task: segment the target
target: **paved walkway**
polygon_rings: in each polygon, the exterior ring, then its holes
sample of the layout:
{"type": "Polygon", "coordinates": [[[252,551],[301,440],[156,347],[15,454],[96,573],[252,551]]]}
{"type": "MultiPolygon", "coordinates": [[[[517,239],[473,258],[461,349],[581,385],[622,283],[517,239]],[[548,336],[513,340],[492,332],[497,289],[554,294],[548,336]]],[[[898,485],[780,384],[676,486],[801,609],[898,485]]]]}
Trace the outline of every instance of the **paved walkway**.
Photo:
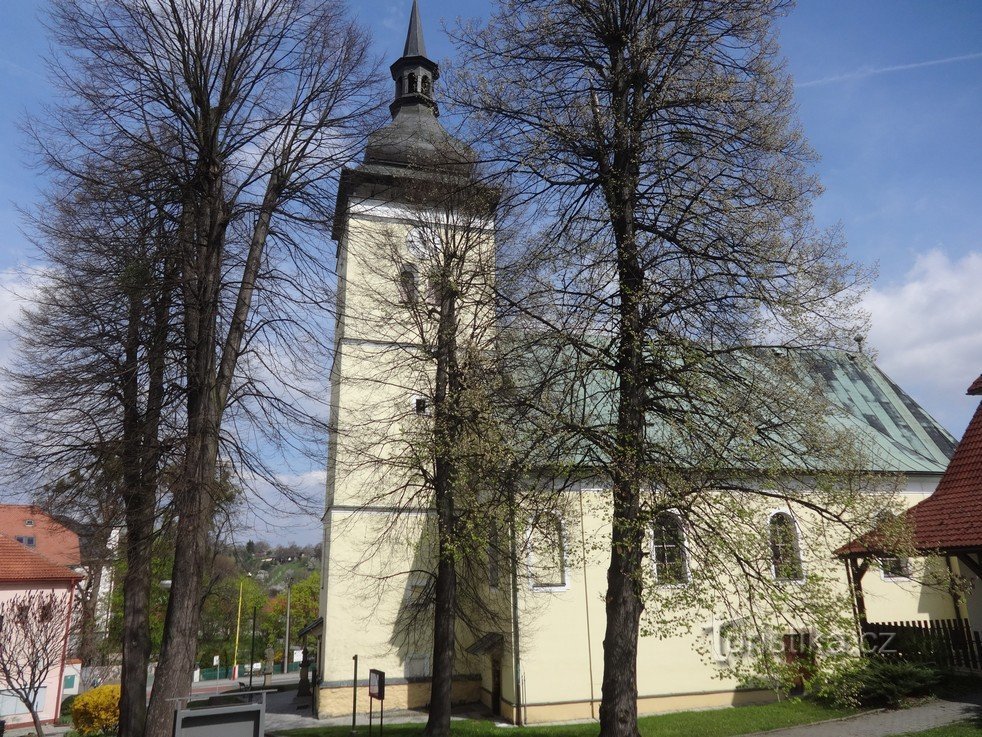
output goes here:
{"type": "MultiPolygon", "coordinates": [[[[317,719],[311,715],[309,699],[297,700],[295,691],[291,690],[268,695],[265,725],[267,734],[293,729],[312,727],[321,727],[351,724],[351,716],[317,719]]],[[[426,723],[427,713],[422,710],[392,710],[385,713],[385,724],[403,723],[426,723]]],[[[479,706],[454,707],[454,719],[489,719],[487,710],[479,706]]],[[[368,712],[357,714],[357,726],[368,725],[368,712]]],[[[374,724],[378,724],[379,715],[377,709],[374,713],[374,724]]]]}
{"type": "Polygon", "coordinates": [[[834,721],[757,733],[769,737],[889,737],[927,730],[968,719],[976,720],[982,735],[982,694],[962,700],[939,699],[922,705],[899,710],[882,711],[834,721]]]}

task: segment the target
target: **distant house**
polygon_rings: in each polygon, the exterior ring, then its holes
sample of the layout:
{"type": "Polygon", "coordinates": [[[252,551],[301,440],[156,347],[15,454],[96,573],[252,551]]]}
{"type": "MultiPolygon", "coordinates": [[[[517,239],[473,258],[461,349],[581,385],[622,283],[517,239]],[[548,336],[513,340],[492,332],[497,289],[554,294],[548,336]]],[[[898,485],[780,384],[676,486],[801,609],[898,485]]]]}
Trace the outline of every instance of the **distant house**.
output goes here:
{"type": "MultiPolygon", "coordinates": [[[[47,515],[41,515],[34,520],[40,524],[24,526],[34,534],[23,533],[19,528],[15,537],[0,532],[0,604],[33,591],[49,592],[74,598],[76,586],[82,577],[79,573],[41,553],[41,549],[47,550],[60,561],[77,561],[78,539],[61,526],[55,527],[43,523],[47,515]],[[49,538],[49,534],[60,540],[61,549],[49,538]],[[33,543],[28,540],[21,542],[18,537],[33,538],[33,543]]],[[[65,636],[61,650],[34,704],[43,723],[53,723],[58,717],[65,684],[69,618],[65,620],[65,636]]],[[[0,719],[5,720],[8,728],[29,727],[33,722],[27,709],[0,678],[0,719]]],[[[21,523],[30,518],[21,513],[21,523]]],[[[5,507],[3,512],[9,512],[9,507],[5,507]]]]}
{"type": "Polygon", "coordinates": [[[81,565],[82,560],[78,535],[34,505],[0,505],[0,534],[12,539],[42,555],[53,563],[71,568],[81,565]]]}

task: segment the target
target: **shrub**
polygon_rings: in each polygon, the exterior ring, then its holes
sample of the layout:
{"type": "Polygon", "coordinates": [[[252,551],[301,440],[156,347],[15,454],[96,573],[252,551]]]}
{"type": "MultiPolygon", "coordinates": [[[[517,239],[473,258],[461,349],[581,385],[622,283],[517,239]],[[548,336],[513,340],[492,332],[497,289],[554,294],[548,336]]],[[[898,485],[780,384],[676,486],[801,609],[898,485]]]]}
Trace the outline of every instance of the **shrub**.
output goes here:
{"type": "Polygon", "coordinates": [[[898,708],[906,698],[927,695],[942,679],[931,667],[899,660],[888,660],[881,657],[872,657],[843,659],[828,663],[810,680],[809,685],[815,697],[819,700],[840,708],[881,707],[898,708]]]}
{"type": "Polygon", "coordinates": [[[118,732],[119,715],[120,685],[103,685],[79,695],[72,704],[72,719],[74,727],[82,737],[95,737],[99,735],[114,735],[118,732]]]}

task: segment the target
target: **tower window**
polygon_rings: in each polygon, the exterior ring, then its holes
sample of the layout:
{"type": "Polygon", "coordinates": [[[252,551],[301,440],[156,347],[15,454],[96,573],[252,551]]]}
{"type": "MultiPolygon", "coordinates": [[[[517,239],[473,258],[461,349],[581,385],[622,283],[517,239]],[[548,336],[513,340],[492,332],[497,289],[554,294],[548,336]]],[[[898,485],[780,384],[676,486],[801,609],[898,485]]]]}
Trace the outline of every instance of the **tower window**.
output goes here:
{"type": "Polygon", "coordinates": [[[430,79],[428,75],[423,75],[421,82],[421,90],[422,94],[429,96],[431,93],[430,79]]]}
{"type": "Polygon", "coordinates": [[[417,274],[414,266],[410,264],[403,264],[400,270],[399,277],[399,286],[400,296],[403,302],[407,304],[413,304],[417,300],[418,294],[417,274]]]}
{"type": "Polygon", "coordinates": [[[417,78],[416,74],[412,72],[408,74],[408,93],[412,94],[417,92],[417,78]]]}
{"type": "Polygon", "coordinates": [[[414,397],[414,410],[417,415],[424,416],[429,414],[429,404],[427,398],[423,397],[414,397]]]}

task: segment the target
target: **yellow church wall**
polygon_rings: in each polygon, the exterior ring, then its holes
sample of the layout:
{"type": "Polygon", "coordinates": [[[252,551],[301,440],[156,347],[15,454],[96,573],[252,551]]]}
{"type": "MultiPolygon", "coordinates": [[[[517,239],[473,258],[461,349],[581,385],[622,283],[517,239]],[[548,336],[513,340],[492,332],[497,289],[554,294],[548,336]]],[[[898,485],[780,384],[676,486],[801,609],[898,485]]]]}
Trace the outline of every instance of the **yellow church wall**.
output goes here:
{"type": "MultiPolygon", "coordinates": [[[[585,517],[566,518],[568,544],[571,548],[566,576],[567,586],[560,590],[535,590],[527,580],[521,581],[521,667],[525,690],[522,698],[530,722],[595,717],[601,692],[605,619],[603,596],[606,586],[606,560],[604,554],[584,555],[579,541],[586,538],[593,547],[606,535],[603,491],[585,491],[595,502],[587,505],[585,517]]],[[[692,630],[668,637],[647,636],[640,638],[637,667],[640,711],[649,712],[686,708],[705,708],[770,699],[768,691],[744,691],[737,679],[721,677],[714,660],[696,651],[710,649],[714,621],[710,612],[686,612],[692,630]]],[[[953,615],[952,600],[945,589],[922,586],[919,581],[884,581],[877,570],[869,572],[864,580],[871,619],[947,618],[953,615]]],[[[848,594],[844,565],[831,555],[836,546],[846,541],[830,540],[824,559],[805,559],[806,570],[826,573],[839,582],[843,596],[848,594]]],[[[917,502],[934,487],[934,479],[910,479],[902,499],[907,506],[917,502]]],[[[804,538],[811,532],[808,513],[796,509],[796,518],[804,538]]],[[[761,531],[766,534],[767,510],[761,509],[761,531]]],[[[913,561],[915,574],[922,561],[913,561]]]]}
{"type": "MultiPolygon", "coordinates": [[[[418,707],[429,701],[429,687],[420,673],[429,672],[430,642],[425,634],[414,640],[395,634],[396,617],[410,605],[412,585],[406,571],[429,566],[420,548],[428,523],[424,500],[412,501],[413,475],[399,468],[415,423],[428,421],[414,415],[413,397],[432,397],[432,359],[419,353],[419,330],[406,323],[406,308],[400,304],[398,270],[402,259],[413,260],[404,243],[419,217],[405,208],[355,203],[340,248],[339,328],[332,380],[332,412],[321,607],[325,633],[321,665],[320,713],[325,716],[350,712],[352,655],[359,654],[359,680],[366,679],[369,667],[383,669],[388,675],[387,708],[418,707]],[[396,518],[388,507],[409,507],[413,513],[396,518]]],[[[519,581],[520,681],[523,714],[530,723],[596,717],[601,692],[605,619],[606,560],[603,541],[609,534],[605,491],[585,489],[571,496],[571,512],[564,517],[569,557],[564,587],[537,590],[523,574],[519,581]],[[599,549],[584,551],[583,541],[599,549]]],[[[720,678],[717,663],[696,651],[708,648],[715,620],[711,612],[686,612],[691,630],[667,637],[643,636],[638,651],[639,710],[643,713],[693,708],[712,708],[772,699],[769,691],[744,690],[734,678],[720,678]]],[[[903,580],[886,580],[873,568],[863,580],[869,619],[888,620],[954,616],[948,592],[903,580]]],[[[491,654],[465,657],[463,641],[456,671],[465,677],[455,687],[455,699],[491,704],[491,654]]],[[[466,339],[490,340],[491,312],[483,302],[485,285],[477,284],[461,327],[466,339]]],[[[514,720],[515,689],[510,630],[502,633],[501,673],[502,717],[514,720]]],[[[804,565],[832,571],[846,594],[845,568],[831,553],[843,540],[830,540],[827,552],[804,565]]],[[[903,497],[908,506],[933,491],[935,477],[909,478],[903,497]]],[[[494,259],[492,230],[478,236],[480,261],[494,259]]],[[[806,538],[811,530],[807,512],[795,514],[806,538]]],[[[501,604],[510,609],[510,589],[503,575],[501,604]]],[[[767,509],[761,508],[761,535],[767,535],[767,509]]]]}

